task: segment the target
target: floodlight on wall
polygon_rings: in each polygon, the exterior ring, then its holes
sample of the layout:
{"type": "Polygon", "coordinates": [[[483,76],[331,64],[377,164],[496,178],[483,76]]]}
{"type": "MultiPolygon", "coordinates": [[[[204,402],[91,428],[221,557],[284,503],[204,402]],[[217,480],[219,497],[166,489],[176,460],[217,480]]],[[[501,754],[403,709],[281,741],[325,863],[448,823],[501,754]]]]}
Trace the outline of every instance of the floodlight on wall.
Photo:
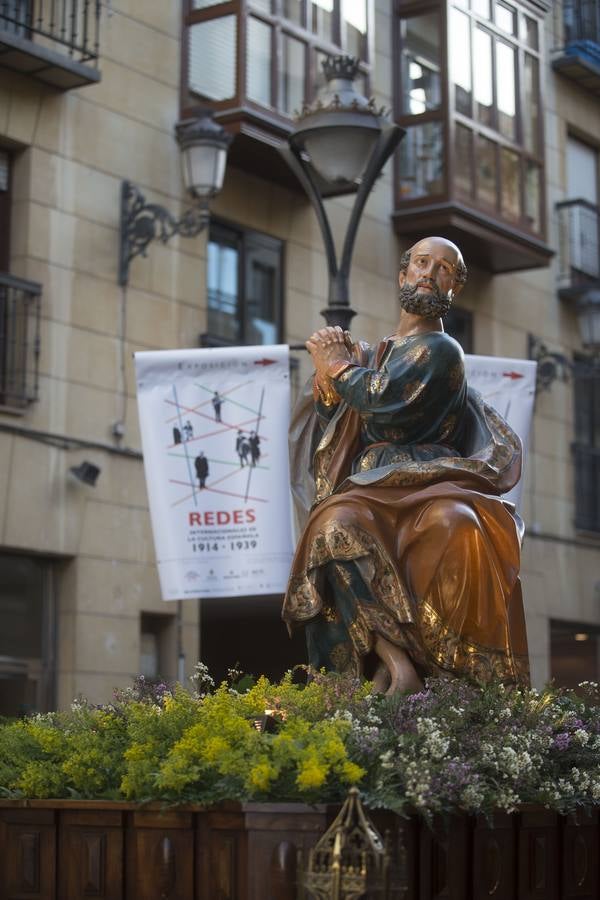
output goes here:
{"type": "Polygon", "coordinates": [[[69,472],[76,479],[89,486],[94,487],[101,471],[99,467],[94,464],[87,461],[82,461],[79,465],[70,467],[69,472]]]}
{"type": "Polygon", "coordinates": [[[185,188],[197,201],[196,205],[187,211],[178,221],[162,206],[147,202],[144,196],[136,185],[126,180],[122,182],[121,199],[119,268],[119,285],[127,285],[130,261],[139,255],[146,256],[148,246],[154,239],[166,243],[176,234],[185,237],[195,237],[205,229],[210,220],[209,201],[222,189],[228,150],[233,137],[214,121],[212,110],[201,110],[195,117],[186,119],[176,124],[175,132],[181,153],[182,171],[185,188]]]}

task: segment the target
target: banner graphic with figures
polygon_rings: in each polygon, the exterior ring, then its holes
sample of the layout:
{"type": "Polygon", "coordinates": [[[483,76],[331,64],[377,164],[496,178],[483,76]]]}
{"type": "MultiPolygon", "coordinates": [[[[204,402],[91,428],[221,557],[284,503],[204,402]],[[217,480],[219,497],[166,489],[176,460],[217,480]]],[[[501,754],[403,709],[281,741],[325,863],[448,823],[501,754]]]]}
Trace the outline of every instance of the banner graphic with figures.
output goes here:
{"type": "MultiPolygon", "coordinates": [[[[519,436],[523,444],[523,457],[525,461],[535,399],[537,363],[533,361],[521,359],[512,359],[474,355],[465,355],[465,367],[468,384],[477,390],[489,404],[497,410],[519,436]]],[[[518,483],[504,498],[519,507],[522,493],[523,476],[518,483]]]]}
{"type": "Polygon", "coordinates": [[[135,353],[139,413],[147,487],[162,596],[165,601],[193,597],[227,597],[280,593],[285,590],[292,554],[292,544],[287,436],[289,420],[290,388],[288,346],[265,346],[146,352],[135,353]]]}

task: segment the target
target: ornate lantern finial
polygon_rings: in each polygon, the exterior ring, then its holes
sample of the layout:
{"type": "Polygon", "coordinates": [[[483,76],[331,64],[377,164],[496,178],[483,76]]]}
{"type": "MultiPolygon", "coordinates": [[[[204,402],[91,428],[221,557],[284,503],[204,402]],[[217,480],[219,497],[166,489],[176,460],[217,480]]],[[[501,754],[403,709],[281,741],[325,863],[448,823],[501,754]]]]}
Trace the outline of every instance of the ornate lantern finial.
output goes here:
{"type": "Polygon", "coordinates": [[[310,851],[308,864],[303,880],[303,886],[319,900],[357,900],[365,894],[387,900],[390,896],[390,854],[381,837],[363,810],[358,790],[353,787],[334,822],[310,851]]]}

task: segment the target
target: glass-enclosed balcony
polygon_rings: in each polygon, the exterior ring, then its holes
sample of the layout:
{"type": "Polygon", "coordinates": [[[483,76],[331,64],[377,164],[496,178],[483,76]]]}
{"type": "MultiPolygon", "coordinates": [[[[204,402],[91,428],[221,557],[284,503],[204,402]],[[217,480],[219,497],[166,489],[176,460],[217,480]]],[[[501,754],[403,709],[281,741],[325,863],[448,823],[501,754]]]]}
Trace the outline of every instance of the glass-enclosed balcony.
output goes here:
{"type": "Polygon", "coordinates": [[[272,180],[294,183],[288,168],[273,149],[293,130],[293,115],[313,99],[324,79],[321,64],[328,56],[345,52],[360,59],[359,90],[368,94],[373,48],[371,44],[373,12],[372,0],[214,0],[183,0],[181,111],[184,118],[199,104],[214,109],[217,120],[237,136],[228,156],[232,164],[272,180]]]}
{"type": "Polygon", "coordinates": [[[408,130],[397,154],[395,224],[398,233],[416,239],[428,233],[442,233],[456,240],[468,257],[493,273],[547,265],[551,252],[545,243],[544,146],[540,82],[543,70],[543,14],[549,5],[522,0],[431,0],[428,4],[398,0],[395,41],[396,79],[396,121],[408,130]]]}

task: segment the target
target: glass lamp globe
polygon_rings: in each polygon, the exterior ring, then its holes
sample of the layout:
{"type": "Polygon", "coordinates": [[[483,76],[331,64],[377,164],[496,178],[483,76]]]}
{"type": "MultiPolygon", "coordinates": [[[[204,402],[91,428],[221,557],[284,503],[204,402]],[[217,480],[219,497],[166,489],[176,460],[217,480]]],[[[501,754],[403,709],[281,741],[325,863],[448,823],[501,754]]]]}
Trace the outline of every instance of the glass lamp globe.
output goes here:
{"type": "Polygon", "coordinates": [[[577,311],[582,342],[585,348],[595,352],[600,352],[600,290],[593,289],[586,292],[577,302],[577,311]]]}
{"type": "Polygon", "coordinates": [[[353,83],[359,71],[358,59],[346,56],[329,57],[323,64],[326,83],[311,106],[305,108],[297,120],[297,126],[289,141],[309,157],[311,165],[324,180],[331,184],[356,184],[364,173],[382,130],[384,119],[373,103],[357,92],[353,83]]]}
{"type": "Polygon", "coordinates": [[[208,200],[213,197],[222,189],[229,146],[233,138],[221,126],[214,122],[212,110],[202,111],[198,117],[181,121],[176,126],[176,135],[181,151],[182,171],[185,189],[201,200],[208,200]]]}

